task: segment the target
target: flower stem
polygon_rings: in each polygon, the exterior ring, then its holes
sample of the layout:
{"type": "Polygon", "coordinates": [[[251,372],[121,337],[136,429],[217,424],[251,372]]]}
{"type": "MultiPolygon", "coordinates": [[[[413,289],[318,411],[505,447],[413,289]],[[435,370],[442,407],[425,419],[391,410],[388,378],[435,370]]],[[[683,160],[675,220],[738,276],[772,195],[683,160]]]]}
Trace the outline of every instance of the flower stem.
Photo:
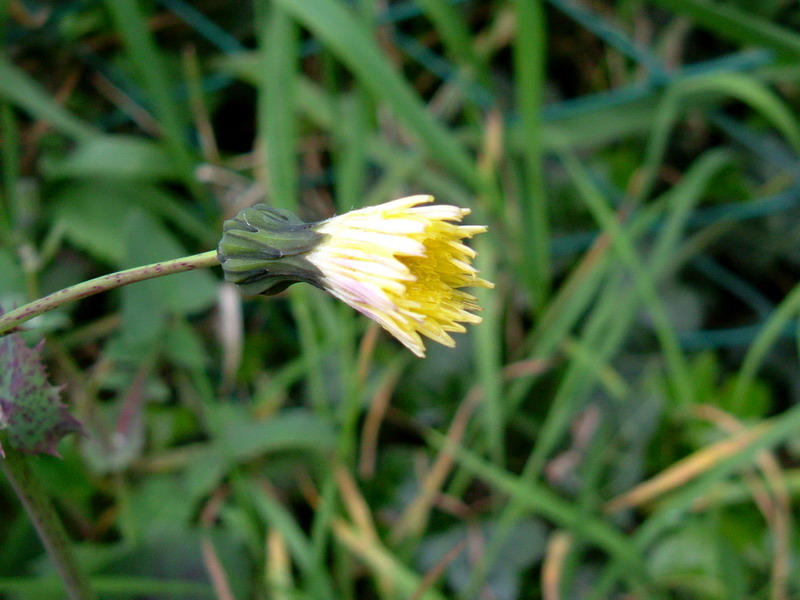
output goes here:
{"type": "Polygon", "coordinates": [[[73,553],[65,530],[46,492],[28,464],[29,459],[5,443],[3,450],[5,456],[0,459],[0,466],[7,477],[34,525],[40,538],[57,570],[66,588],[70,600],[93,600],[95,596],[89,584],[88,578],[79,565],[73,553]]]}
{"type": "Polygon", "coordinates": [[[10,333],[21,324],[39,315],[59,307],[69,302],[84,298],[122,286],[148,279],[201,268],[211,267],[219,264],[216,249],[203,253],[138,267],[101,276],[58,291],[22,306],[0,317],[0,336],[10,333]]]}

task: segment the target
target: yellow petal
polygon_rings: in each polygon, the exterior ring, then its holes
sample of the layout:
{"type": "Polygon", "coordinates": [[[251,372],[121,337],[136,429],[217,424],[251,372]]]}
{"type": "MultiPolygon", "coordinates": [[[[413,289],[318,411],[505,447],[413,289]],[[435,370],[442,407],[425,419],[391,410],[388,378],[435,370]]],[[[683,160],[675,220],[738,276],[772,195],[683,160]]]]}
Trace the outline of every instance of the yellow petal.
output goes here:
{"type": "Polygon", "coordinates": [[[326,238],[305,257],[322,273],[321,285],[330,293],[379,323],[396,338],[418,356],[424,356],[425,350],[420,334],[449,347],[456,345],[449,332],[464,332],[463,323],[477,324],[482,320],[470,311],[480,310],[474,297],[458,289],[465,286],[494,287],[491,283],[479,278],[471,262],[477,254],[461,241],[485,231],[487,227],[457,225],[470,210],[448,205],[428,205],[434,199],[430,196],[421,195],[403,198],[384,204],[352,211],[320,223],[315,229],[326,238]]]}

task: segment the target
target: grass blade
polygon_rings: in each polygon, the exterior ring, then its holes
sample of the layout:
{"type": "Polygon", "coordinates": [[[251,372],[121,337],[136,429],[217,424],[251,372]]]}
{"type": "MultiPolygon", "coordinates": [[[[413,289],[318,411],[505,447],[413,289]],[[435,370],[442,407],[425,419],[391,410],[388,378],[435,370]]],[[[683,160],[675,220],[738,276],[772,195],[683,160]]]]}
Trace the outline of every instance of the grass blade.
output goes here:
{"type": "Polygon", "coordinates": [[[549,294],[551,272],[549,238],[549,220],[543,170],[542,111],[545,71],[545,55],[546,25],[542,0],[516,0],[515,5],[517,21],[514,49],[514,69],[516,77],[516,103],[521,122],[520,126],[523,142],[522,151],[525,172],[521,204],[524,229],[528,232],[532,250],[524,255],[529,258],[525,271],[530,279],[529,283],[535,310],[541,311],[549,294]]]}
{"type": "Polygon", "coordinates": [[[186,119],[181,115],[190,112],[176,101],[163,57],[150,31],[145,17],[136,0],[106,0],[106,4],[114,20],[117,30],[127,46],[131,59],[148,92],[166,143],[176,162],[182,168],[184,183],[198,194],[200,190],[193,173],[194,161],[188,149],[187,142],[186,119]]]}
{"type": "Polygon", "coordinates": [[[33,79],[26,73],[11,63],[4,57],[0,55],[0,96],[6,99],[35,118],[40,119],[66,135],[77,140],[84,140],[100,133],[96,129],[73,115],[56,102],[40,84],[33,79]]]}
{"type": "Polygon", "coordinates": [[[800,35],[749,12],[723,2],[711,2],[707,0],[652,0],[657,4],[667,9],[687,15],[702,26],[728,38],[741,42],[770,48],[782,56],[796,60],[800,53],[800,35]]]}
{"type": "Polygon", "coordinates": [[[263,155],[267,177],[266,189],[270,191],[269,201],[271,205],[288,210],[297,209],[297,175],[295,109],[295,81],[297,65],[297,39],[294,23],[283,9],[273,3],[269,8],[268,21],[262,25],[262,37],[261,42],[266,70],[259,91],[259,138],[264,150],[263,155]]]}
{"type": "Polygon", "coordinates": [[[427,112],[420,99],[402,77],[391,65],[388,58],[365,29],[362,23],[343,2],[336,0],[275,0],[278,4],[321,39],[342,62],[357,76],[364,87],[375,97],[393,108],[397,117],[418,137],[430,156],[434,157],[474,187],[479,187],[480,182],[472,160],[465,150],[444,125],[427,112]]]}

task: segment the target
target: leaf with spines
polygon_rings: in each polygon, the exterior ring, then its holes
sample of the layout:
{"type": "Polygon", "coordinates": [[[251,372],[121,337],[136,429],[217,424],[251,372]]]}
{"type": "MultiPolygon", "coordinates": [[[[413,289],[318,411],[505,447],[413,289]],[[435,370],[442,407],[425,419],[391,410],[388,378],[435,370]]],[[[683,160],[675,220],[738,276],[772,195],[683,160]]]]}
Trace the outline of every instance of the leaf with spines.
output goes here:
{"type": "Polygon", "coordinates": [[[58,456],[56,448],[59,441],[67,434],[82,431],[81,423],[71,416],[60,399],[61,389],[51,385],[41,360],[43,341],[34,348],[28,347],[19,335],[13,334],[0,338],[0,429],[6,432],[6,438],[13,447],[26,453],[47,453],[58,456]]]}

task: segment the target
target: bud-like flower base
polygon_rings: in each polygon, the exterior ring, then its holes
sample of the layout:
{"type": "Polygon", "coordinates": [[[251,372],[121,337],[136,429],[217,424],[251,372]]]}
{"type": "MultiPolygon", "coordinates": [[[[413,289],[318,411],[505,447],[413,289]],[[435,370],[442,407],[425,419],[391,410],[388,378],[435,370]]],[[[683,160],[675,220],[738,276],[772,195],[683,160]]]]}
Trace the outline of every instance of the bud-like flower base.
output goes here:
{"type": "Polygon", "coordinates": [[[243,210],[233,218],[225,221],[223,227],[223,236],[217,250],[218,258],[222,266],[226,280],[238,285],[244,294],[253,295],[260,294],[271,295],[282,291],[293,282],[304,281],[319,286],[322,274],[306,259],[306,255],[320,243],[324,236],[314,230],[315,223],[307,223],[290,213],[260,203],[243,210]]]}

